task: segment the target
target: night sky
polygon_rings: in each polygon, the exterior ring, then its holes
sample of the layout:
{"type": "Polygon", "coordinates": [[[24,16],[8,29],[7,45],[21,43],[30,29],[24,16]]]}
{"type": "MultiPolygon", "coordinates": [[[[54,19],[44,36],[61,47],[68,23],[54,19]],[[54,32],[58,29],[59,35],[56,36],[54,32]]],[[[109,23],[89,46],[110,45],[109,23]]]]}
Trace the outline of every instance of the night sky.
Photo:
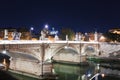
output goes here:
{"type": "Polygon", "coordinates": [[[100,32],[105,32],[109,29],[112,28],[120,27],[120,1],[118,0],[0,0],[0,27],[6,27],[4,26],[11,27],[9,26],[16,27],[20,27],[24,26],[31,27],[31,26],[35,28],[34,29],[38,31],[39,30],[43,28],[45,24],[47,24],[51,27],[54,27],[59,30],[63,27],[67,27],[73,29],[76,33],[77,31],[82,32],[92,32],[96,30],[100,32]]]}

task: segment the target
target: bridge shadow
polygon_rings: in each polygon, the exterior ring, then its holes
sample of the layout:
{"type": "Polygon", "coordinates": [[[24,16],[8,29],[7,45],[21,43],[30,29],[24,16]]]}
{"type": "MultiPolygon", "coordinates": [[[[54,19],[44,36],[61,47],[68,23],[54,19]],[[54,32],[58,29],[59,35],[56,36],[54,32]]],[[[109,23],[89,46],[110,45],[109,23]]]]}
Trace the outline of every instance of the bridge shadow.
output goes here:
{"type": "Polygon", "coordinates": [[[7,54],[0,53],[0,63],[4,61],[2,60],[6,59],[7,62],[9,63],[10,56],[6,55],[7,54]]]}
{"type": "MultiPolygon", "coordinates": [[[[2,68],[0,68],[0,80],[18,80],[16,79],[9,74],[8,75],[7,71],[2,70],[2,68]]],[[[8,66],[10,63],[10,59],[9,61],[10,57],[7,55],[2,53],[0,53],[0,63],[3,64],[4,58],[8,66]]],[[[1,65],[0,67],[2,67],[1,65]]]]}
{"type": "Polygon", "coordinates": [[[17,79],[13,77],[5,71],[1,71],[0,69],[0,80],[17,80],[17,79]]]}

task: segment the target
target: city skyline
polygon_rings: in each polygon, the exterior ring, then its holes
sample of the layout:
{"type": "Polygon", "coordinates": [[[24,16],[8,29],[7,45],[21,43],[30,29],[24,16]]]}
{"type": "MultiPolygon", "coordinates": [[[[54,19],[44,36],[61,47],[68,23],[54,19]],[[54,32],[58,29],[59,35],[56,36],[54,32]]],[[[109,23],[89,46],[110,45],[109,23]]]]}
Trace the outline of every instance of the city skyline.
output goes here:
{"type": "Polygon", "coordinates": [[[75,0],[76,1],[71,1],[65,0],[67,1],[55,0],[51,0],[53,1],[46,0],[42,1],[38,0],[33,1],[33,0],[30,1],[26,0],[27,1],[21,0],[10,0],[12,1],[6,0],[2,1],[0,1],[0,11],[1,9],[0,18],[0,27],[6,26],[11,27],[11,26],[17,28],[23,26],[27,26],[28,28],[33,27],[37,31],[43,29],[44,25],[47,24],[51,27],[50,28],[54,27],[59,30],[64,27],[66,27],[70,28],[76,32],[92,32],[96,30],[99,32],[105,32],[112,28],[120,27],[119,26],[120,17],[119,12],[120,14],[119,7],[120,9],[119,1],[102,1],[104,0],[97,1],[93,0],[91,1],[87,0],[83,1],[75,0]]]}

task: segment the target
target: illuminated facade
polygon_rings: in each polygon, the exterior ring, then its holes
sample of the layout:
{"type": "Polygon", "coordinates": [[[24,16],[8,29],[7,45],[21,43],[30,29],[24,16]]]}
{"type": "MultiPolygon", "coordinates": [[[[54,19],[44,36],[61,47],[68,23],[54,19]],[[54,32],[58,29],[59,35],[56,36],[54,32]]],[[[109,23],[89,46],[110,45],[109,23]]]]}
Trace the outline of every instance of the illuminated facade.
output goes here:
{"type": "Polygon", "coordinates": [[[120,29],[118,28],[114,29],[110,29],[109,32],[111,33],[120,34],[120,29]]]}
{"type": "Polygon", "coordinates": [[[12,28],[14,29],[11,29],[7,28],[9,29],[3,28],[1,28],[0,31],[0,40],[4,40],[5,39],[5,35],[6,36],[8,40],[13,40],[12,33],[16,31],[16,29],[12,28]]]}
{"type": "MultiPolygon", "coordinates": [[[[14,29],[6,28],[1,28],[0,31],[0,40],[15,40],[13,34],[13,33],[17,32],[17,29],[12,28],[14,29]]],[[[20,40],[30,40],[31,36],[29,30],[18,30],[18,33],[22,34],[20,36],[20,40]]]]}

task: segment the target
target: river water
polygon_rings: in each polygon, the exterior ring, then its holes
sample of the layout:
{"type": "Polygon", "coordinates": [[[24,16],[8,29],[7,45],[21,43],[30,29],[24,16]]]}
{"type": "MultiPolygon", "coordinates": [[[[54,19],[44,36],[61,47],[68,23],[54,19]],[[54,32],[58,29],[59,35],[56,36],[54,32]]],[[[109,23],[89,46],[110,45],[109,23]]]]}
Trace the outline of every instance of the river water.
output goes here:
{"type": "MultiPolygon", "coordinates": [[[[100,64],[96,64],[92,62],[91,61],[89,66],[75,65],[62,64],[58,63],[54,63],[53,66],[53,72],[58,75],[58,79],[56,80],[90,80],[90,77],[91,79],[94,75],[99,74],[101,74],[92,79],[95,80],[120,80],[120,70],[118,69],[113,69],[104,67],[100,67],[100,64]]],[[[34,78],[33,78],[17,74],[11,73],[10,74],[14,77],[18,79],[16,80],[39,80],[34,78]]],[[[47,80],[49,80],[48,78],[47,80]]]]}

